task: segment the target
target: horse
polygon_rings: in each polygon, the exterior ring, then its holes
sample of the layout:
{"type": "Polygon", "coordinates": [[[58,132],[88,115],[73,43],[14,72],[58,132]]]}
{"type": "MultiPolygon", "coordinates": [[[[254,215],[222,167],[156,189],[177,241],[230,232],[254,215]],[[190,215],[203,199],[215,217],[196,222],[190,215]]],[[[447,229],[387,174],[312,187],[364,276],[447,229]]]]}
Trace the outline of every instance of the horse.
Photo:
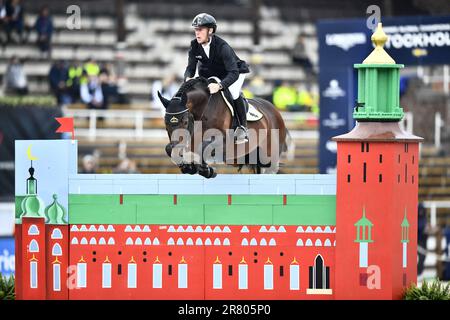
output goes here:
{"type": "MultiPolygon", "coordinates": [[[[175,149],[184,148],[181,153],[191,153],[194,157],[208,149],[212,150],[214,146],[226,146],[222,159],[228,164],[239,167],[239,172],[245,164],[256,174],[265,173],[277,173],[279,169],[281,152],[287,151],[289,134],[280,113],[273,104],[266,100],[258,98],[246,100],[262,114],[262,118],[257,121],[248,122],[249,141],[242,145],[234,145],[234,141],[227,139],[232,131],[233,117],[225,99],[220,91],[211,95],[207,86],[212,80],[201,77],[197,77],[183,83],[176,94],[169,100],[165,98],[158,91],[158,96],[165,108],[164,122],[170,141],[165,148],[167,155],[173,159],[175,149]],[[178,140],[172,138],[177,129],[183,129],[189,133],[183,144],[178,140]],[[203,137],[209,129],[214,129],[222,135],[206,141],[203,137]],[[202,139],[196,141],[192,136],[200,132],[202,139]]],[[[194,174],[198,173],[206,178],[212,178],[217,175],[216,170],[208,164],[203,156],[200,160],[177,161],[177,163],[182,173],[194,174]]],[[[213,157],[217,153],[215,148],[211,153],[213,157]]]]}

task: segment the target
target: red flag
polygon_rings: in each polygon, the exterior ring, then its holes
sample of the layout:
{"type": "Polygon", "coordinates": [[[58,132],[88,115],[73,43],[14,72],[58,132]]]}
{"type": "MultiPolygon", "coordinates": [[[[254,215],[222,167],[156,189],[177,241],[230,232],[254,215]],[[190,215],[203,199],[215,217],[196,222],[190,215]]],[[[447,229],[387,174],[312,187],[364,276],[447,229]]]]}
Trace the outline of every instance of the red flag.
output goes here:
{"type": "Polygon", "coordinates": [[[56,130],[57,133],[66,132],[71,132],[72,134],[72,141],[74,138],[74,129],[73,118],[66,117],[63,117],[59,118],[54,118],[60,123],[60,127],[56,130]]]}

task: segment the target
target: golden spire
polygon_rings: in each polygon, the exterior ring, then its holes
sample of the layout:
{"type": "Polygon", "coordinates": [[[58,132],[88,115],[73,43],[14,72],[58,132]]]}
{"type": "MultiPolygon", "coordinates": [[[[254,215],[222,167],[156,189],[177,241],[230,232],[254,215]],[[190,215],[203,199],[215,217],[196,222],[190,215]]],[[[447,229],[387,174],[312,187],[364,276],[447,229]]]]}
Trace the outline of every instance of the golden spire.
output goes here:
{"type": "Polygon", "coordinates": [[[110,263],[110,261],[107,255],[104,262],[105,263],[110,263]]]}
{"type": "Polygon", "coordinates": [[[395,62],[384,49],[383,47],[388,38],[382,28],[382,24],[381,21],[378,25],[376,30],[371,37],[371,39],[375,47],[368,57],[363,61],[363,64],[395,64],[395,62]]]}
{"type": "Polygon", "coordinates": [[[135,259],[134,261],[134,256],[132,256],[129,262],[130,263],[136,263],[135,259]]]}
{"type": "Polygon", "coordinates": [[[179,263],[182,264],[183,264],[187,263],[185,259],[184,260],[184,256],[182,256],[182,258],[179,263]]]}
{"type": "Polygon", "coordinates": [[[220,264],[221,263],[217,255],[216,257],[216,261],[215,259],[214,264],[220,264]]]}
{"type": "Polygon", "coordinates": [[[160,263],[160,261],[157,255],[156,257],[156,261],[155,259],[154,263],[160,263]]]}
{"type": "Polygon", "coordinates": [[[292,262],[290,263],[293,264],[298,264],[298,263],[295,257],[294,257],[292,262]]]}
{"type": "Polygon", "coordinates": [[[242,256],[242,260],[241,258],[240,264],[246,264],[246,262],[244,258],[244,256],[242,256]]]}

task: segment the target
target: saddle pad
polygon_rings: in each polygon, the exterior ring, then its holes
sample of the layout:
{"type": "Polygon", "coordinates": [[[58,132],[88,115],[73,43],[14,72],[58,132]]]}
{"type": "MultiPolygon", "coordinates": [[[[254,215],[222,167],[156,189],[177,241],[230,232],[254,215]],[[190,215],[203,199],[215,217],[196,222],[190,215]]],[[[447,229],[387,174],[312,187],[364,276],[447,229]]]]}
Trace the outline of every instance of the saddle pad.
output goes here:
{"type": "MultiPolygon", "coordinates": [[[[249,101],[245,99],[247,103],[248,107],[248,109],[246,115],[247,121],[256,121],[260,120],[263,116],[263,115],[255,106],[251,105],[249,101]]],[[[226,95],[224,91],[220,91],[221,94],[229,109],[231,113],[232,117],[234,117],[234,109],[232,105],[226,95]]],[[[214,80],[217,84],[221,80],[217,77],[211,77],[207,79],[210,80],[214,80]]]]}

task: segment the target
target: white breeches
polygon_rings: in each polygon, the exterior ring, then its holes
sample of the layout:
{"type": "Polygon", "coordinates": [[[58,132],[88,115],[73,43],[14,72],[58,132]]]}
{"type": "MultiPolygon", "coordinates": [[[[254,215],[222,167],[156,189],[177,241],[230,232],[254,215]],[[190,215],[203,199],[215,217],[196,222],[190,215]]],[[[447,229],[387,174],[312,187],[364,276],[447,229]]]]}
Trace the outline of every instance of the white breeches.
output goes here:
{"type": "Polygon", "coordinates": [[[245,78],[246,74],[239,74],[239,78],[232,84],[228,88],[232,96],[233,100],[236,100],[239,96],[241,92],[241,89],[243,85],[245,78]]]}

